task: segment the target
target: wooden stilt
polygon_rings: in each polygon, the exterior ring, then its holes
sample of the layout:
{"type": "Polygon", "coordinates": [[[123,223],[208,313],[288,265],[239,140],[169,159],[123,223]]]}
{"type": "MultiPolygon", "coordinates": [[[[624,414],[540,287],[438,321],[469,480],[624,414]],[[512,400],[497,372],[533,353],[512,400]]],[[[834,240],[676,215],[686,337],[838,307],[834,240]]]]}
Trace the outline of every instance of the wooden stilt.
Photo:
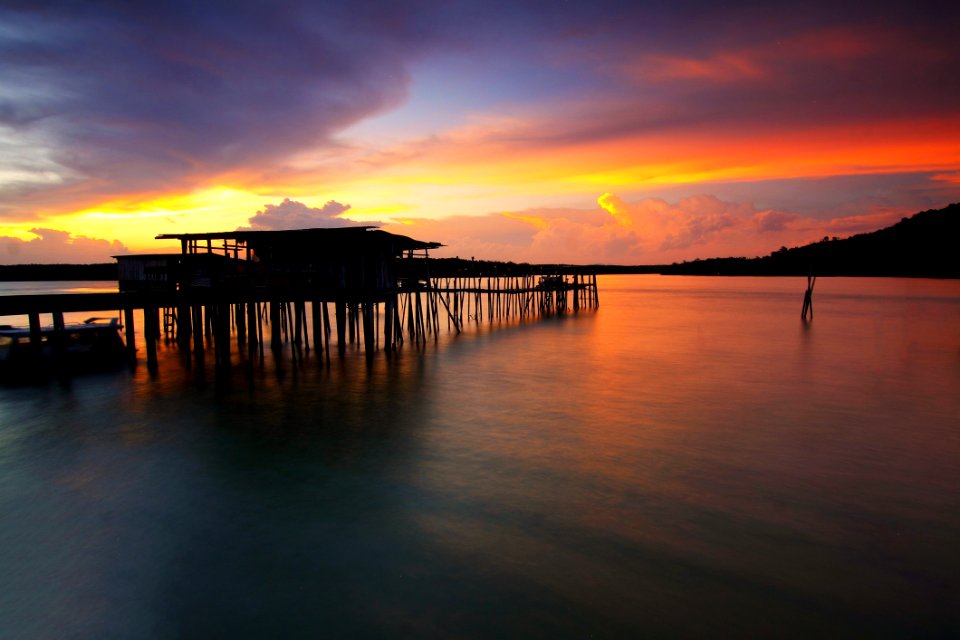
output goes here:
{"type": "Polygon", "coordinates": [[[347,314],[346,303],[342,301],[335,301],[335,315],[338,345],[338,351],[340,355],[344,355],[346,348],[346,330],[347,314]]]}
{"type": "Polygon", "coordinates": [[[202,305],[198,304],[193,307],[193,335],[194,353],[197,358],[202,358],[204,350],[204,317],[202,305]]]}
{"type": "Polygon", "coordinates": [[[178,344],[182,349],[189,350],[193,330],[193,326],[190,307],[186,304],[180,304],[177,308],[177,330],[176,332],[178,344]]]}
{"type": "Polygon", "coordinates": [[[263,313],[261,304],[257,301],[256,305],[257,309],[257,331],[259,355],[262,363],[264,355],[264,344],[263,321],[263,313]]]}
{"type": "Polygon", "coordinates": [[[361,311],[362,315],[364,344],[365,354],[368,359],[373,359],[375,352],[375,328],[373,307],[373,303],[363,303],[361,311]]]}
{"type": "Polygon", "coordinates": [[[235,305],[235,313],[236,333],[238,349],[242,349],[247,341],[246,334],[246,305],[244,302],[240,302],[235,305]]]}
{"type": "Polygon", "coordinates": [[[324,300],[322,309],[323,323],[324,348],[325,350],[327,363],[329,364],[330,360],[330,347],[329,343],[331,332],[328,304],[324,300]]]}
{"type": "Polygon", "coordinates": [[[384,350],[388,355],[394,351],[393,325],[395,313],[394,309],[395,303],[395,295],[388,295],[384,305],[384,350]]]}
{"type": "Polygon", "coordinates": [[[278,301],[273,300],[269,302],[270,311],[271,345],[271,349],[276,352],[282,350],[282,329],[281,310],[282,304],[278,301]]]}
{"type": "Polygon", "coordinates": [[[143,310],[143,316],[144,336],[147,352],[147,365],[149,373],[156,373],[158,368],[157,347],[157,340],[159,331],[158,310],[154,307],[145,307],[143,310]]]}
{"type": "Polygon", "coordinates": [[[255,349],[258,342],[257,319],[258,319],[257,306],[257,302],[251,302],[246,305],[247,325],[249,326],[248,345],[248,351],[252,351],[255,349]]]}
{"type": "Polygon", "coordinates": [[[311,317],[315,348],[322,352],[323,348],[322,335],[323,337],[322,316],[322,311],[320,307],[321,303],[318,299],[314,298],[311,302],[311,317]]]}

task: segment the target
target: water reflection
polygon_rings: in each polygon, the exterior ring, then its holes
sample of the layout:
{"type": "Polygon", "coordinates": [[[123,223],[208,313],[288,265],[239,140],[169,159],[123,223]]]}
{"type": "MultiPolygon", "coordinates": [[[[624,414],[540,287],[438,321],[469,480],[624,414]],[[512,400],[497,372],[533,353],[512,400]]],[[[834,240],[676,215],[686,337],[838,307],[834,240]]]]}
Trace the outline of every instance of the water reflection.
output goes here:
{"type": "Polygon", "coordinates": [[[819,280],[815,321],[797,328],[803,289],[793,280],[624,277],[601,280],[601,310],[507,328],[487,327],[369,362],[356,349],[328,363],[314,351],[303,359],[247,363],[239,352],[227,375],[163,345],[156,377],[140,366],[133,374],[77,378],[70,389],[0,390],[0,567],[0,617],[10,637],[334,636],[533,637],[635,636],[946,636],[957,627],[960,442],[955,434],[960,407],[960,294],[955,283],[922,283],[905,292],[897,282],[819,280]]]}

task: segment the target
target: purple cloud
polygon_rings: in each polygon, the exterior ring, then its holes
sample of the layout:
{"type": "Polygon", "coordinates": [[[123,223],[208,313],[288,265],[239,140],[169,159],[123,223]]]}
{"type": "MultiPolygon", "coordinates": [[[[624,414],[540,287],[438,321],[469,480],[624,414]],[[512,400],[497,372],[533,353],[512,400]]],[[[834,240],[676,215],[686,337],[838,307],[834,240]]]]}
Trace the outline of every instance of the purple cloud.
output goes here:
{"type": "Polygon", "coordinates": [[[339,217],[352,207],[348,204],[342,204],[332,200],[327,202],[323,207],[313,208],[299,202],[286,198],[278,205],[267,204],[264,208],[249,219],[250,226],[243,229],[262,230],[282,230],[357,226],[362,224],[339,217]]]}
{"type": "Polygon", "coordinates": [[[783,231],[789,223],[800,218],[800,216],[795,214],[790,214],[776,211],[768,210],[756,214],[753,218],[753,220],[758,230],[763,233],[783,231]]]}
{"type": "Polygon", "coordinates": [[[0,141],[18,145],[20,167],[30,155],[58,180],[6,180],[7,191],[19,195],[81,184],[87,192],[187,187],[199,179],[240,169],[265,168],[302,149],[331,143],[332,135],[346,126],[399,104],[405,97],[409,80],[406,64],[420,49],[422,30],[403,3],[329,4],[299,1],[281,3],[216,1],[199,3],[104,2],[21,4],[16,9],[0,8],[0,59],[0,141]]]}
{"type": "Polygon", "coordinates": [[[944,116],[960,109],[960,76],[954,72],[960,41],[954,35],[958,8],[879,1],[866,10],[845,8],[842,3],[716,3],[703,1],[657,4],[602,0],[570,3],[478,1],[359,0],[349,3],[318,0],[170,2],[56,1],[3,3],[0,15],[0,217],[30,216],[30,209],[67,201],[78,207],[101,196],[190,189],[224,176],[252,181],[292,171],[290,159],[303,151],[336,150],[345,143],[336,137],[347,127],[404,103],[419,65],[444,70],[451,51],[469,63],[446,78],[450,94],[480,95],[486,104],[539,114],[530,132],[509,132],[511,148],[557,146],[657,132],[780,130],[802,125],[944,116]]]}

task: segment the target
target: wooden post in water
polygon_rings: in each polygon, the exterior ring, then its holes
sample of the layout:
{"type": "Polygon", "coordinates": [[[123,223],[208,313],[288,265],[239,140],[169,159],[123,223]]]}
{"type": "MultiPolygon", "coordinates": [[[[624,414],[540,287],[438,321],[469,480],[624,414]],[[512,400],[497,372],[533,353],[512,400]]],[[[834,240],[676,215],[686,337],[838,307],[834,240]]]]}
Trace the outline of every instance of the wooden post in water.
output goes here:
{"type": "Polygon", "coordinates": [[[346,331],[347,313],[346,302],[339,300],[335,302],[335,316],[338,344],[338,354],[343,355],[346,349],[346,331]]]}
{"type": "Polygon", "coordinates": [[[198,304],[193,306],[192,314],[193,318],[193,336],[194,354],[197,359],[202,359],[204,354],[204,317],[202,305],[198,304]]]}
{"type": "Polygon", "coordinates": [[[192,325],[191,311],[189,305],[180,302],[177,307],[177,340],[179,345],[182,349],[189,350],[193,330],[192,325]]]}
{"type": "Polygon", "coordinates": [[[388,355],[394,350],[393,326],[393,322],[395,314],[394,308],[395,302],[395,295],[388,293],[384,305],[384,350],[388,355]]]}
{"type": "Polygon", "coordinates": [[[414,314],[413,307],[413,295],[411,291],[406,294],[407,326],[407,332],[411,342],[415,342],[414,314]]]}
{"type": "Polygon", "coordinates": [[[42,335],[39,312],[32,312],[28,314],[29,321],[30,341],[32,349],[39,353],[41,347],[42,335]]]}
{"type": "Polygon", "coordinates": [[[235,317],[238,349],[242,349],[246,341],[246,304],[242,301],[235,304],[235,317]]]}
{"type": "Polygon", "coordinates": [[[263,361],[264,351],[263,317],[263,314],[261,305],[258,301],[256,304],[257,328],[258,349],[261,362],[263,361]]]}
{"type": "Polygon", "coordinates": [[[282,351],[282,334],[281,303],[272,299],[269,303],[271,334],[271,349],[276,352],[282,351]]]}
{"type": "Polygon", "coordinates": [[[143,310],[143,316],[144,338],[146,343],[147,353],[147,364],[149,373],[156,373],[158,368],[157,349],[157,340],[159,332],[159,328],[158,309],[154,307],[145,307],[143,310]]]}
{"type": "Polygon", "coordinates": [[[331,333],[329,313],[328,305],[326,301],[322,301],[322,308],[323,329],[324,351],[325,349],[327,363],[329,364],[330,360],[330,348],[329,341],[331,333]]]}
{"type": "Polygon", "coordinates": [[[293,328],[290,307],[286,302],[280,303],[281,317],[281,325],[283,328],[284,343],[289,342],[293,340],[293,328]]]}
{"type": "Polygon", "coordinates": [[[355,311],[354,304],[348,304],[345,309],[346,313],[347,331],[350,344],[354,343],[356,339],[356,334],[355,311]]]}
{"type": "Polygon", "coordinates": [[[817,278],[811,274],[807,278],[807,287],[804,296],[803,305],[801,315],[802,320],[806,321],[808,320],[807,316],[809,312],[809,320],[813,320],[812,297],[813,289],[817,278]]]}
{"type": "Polygon", "coordinates": [[[219,368],[222,362],[223,341],[221,332],[222,314],[222,305],[218,304],[207,305],[208,320],[214,352],[214,359],[215,367],[219,368]]]}
{"type": "Polygon", "coordinates": [[[65,325],[62,311],[55,311],[52,313],[53,329],[52,344],[55,368],[59,369],[64,366],[65,342],[65,325]]]}
{"type": "Polygon", "coordinates": [[[231,326],[231,305],[227,303],[216,304],[215,331],[215,336],[217,356],[216,363],[218,367],[227,368],[230,366],[230,360],[231,342],[230,338],[231,326]]]}
{"type": "Polygon", "coordinates": [[[258,302],[250,301],[246,306],[246,323],[249,329],[247,339],[247,349],[248,361],[252,363],[257,350],[258,340],[258,334],[257,323],[258,317],[257,308],[258,302]]]}
{"type": "Polygon", "coordinates": [[[303,316],[304,318],[303,307],[304,303],[298,300],[291,303],[291,310],[294,316],[293,321],[294,326],[293,335],[293,343],[299,351],[303,343],[303,337],[304,327],[303,316]]]}
{"type": "Polygon", "coordinates": [[[124,308],[124,319],[126,342],[126,347],[128,359],[131,365],[134,365],[136,361],[136,348],[135,333],[134,308],[124,308]]]}
{"type": "Polygon", "coordinates": [[[373,308],[373,303],[367,302],[362,304],[362,318],[364,342],[365,355],[368,360],[373,358],[375,353],[375,328],[373,308]]]}
{"type": "Polygon", "coordinates": [[[315,298],[311,302],[311,318],[315,349],[322,352],[323,350],[323,343],[322,338],[323,334],[322,319],[322,312],[319,299],[315,298]]]}

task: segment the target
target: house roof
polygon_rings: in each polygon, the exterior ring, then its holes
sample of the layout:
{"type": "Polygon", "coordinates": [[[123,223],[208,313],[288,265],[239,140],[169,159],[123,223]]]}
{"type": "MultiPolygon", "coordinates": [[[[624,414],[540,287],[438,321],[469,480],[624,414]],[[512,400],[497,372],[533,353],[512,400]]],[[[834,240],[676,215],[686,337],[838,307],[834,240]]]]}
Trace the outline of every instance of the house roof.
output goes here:
{"type": "Polygon", "coordinates": [[[289,230],[241,230],[218,232],[174,234],[162,234],[155,237],[159,239],[194,240],[231,240],[244,241],[251,245],[335,245],[340,249],[361,248],[365,246],[388,246],[398,251],[430,249],[444,246],[440,243],[419,241],[409,237],[380,230],[370,226],[355,226],[357,227],[316,228],[289,230]]]}

